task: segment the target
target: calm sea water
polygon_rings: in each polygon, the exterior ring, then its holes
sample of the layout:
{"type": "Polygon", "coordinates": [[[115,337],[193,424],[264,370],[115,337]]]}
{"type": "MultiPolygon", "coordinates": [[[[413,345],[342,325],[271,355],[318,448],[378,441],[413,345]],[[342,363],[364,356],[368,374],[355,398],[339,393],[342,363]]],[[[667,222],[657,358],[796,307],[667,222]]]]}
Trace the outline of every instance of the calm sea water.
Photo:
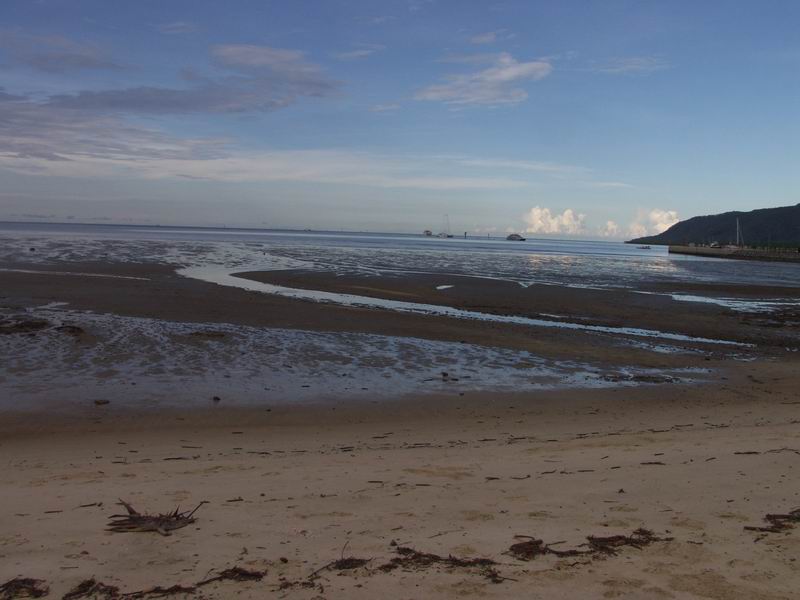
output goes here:
{"type": "Polygon", "coordinates": [[[419,235],[367,233],[285,231],[212,228],[26,223],[0,223],[0,258],[13,261],[90,260],[156,260],[190,266],[201,266],[206,262],[243,269],[304,268],[342,273],[425,273],[460,274],[515,281],[523,285],[539,283],[580,287],[633,288],[656,282],[698,282],[795,286],[800,284],[800,264],[755,262],[668,255],[665,246],[642,250],[633,245],[616,242],[532,238],[524,242],[509,242],[502,238],[457,237],[450,239],[429,238],[419,235]],[[28,245],[36,246],[39,253],[32,257],[28,245]]]}

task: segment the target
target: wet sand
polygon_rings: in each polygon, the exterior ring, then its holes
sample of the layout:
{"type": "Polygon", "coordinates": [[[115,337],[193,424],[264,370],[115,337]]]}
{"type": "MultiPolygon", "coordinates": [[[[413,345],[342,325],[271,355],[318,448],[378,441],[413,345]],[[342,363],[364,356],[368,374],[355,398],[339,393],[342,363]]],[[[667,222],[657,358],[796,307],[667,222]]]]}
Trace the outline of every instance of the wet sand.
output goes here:
{"type": "Polygon", "coordinates": [[[763,526],[766,513],[786,513],[800,506],[796,472],[800,453],[800,404],[797,355],[784,349],[798,340],[795,315],[751,315],[649,295],[542,287],[514,289],[486,282],[416,278],[403,281],[336,278],[289,272],[247,276],[278,283],[386,297],[401,292],[428,303],[447,292],[450,304],[486,311],[545,313],[756,343],[748,362],[735,361],[719,348],[702,354],[661,354],[615,343],[610,336],[316,304],[228,288],[179,277],[166,266],[71,263],[46,269],[146,278],[141,280],[2,273],[1,304],[8,310],[66,301],[71,309],[194,323],[221,323],[322,331],[376,333],[524,349],[553,358],[580,358],[602,366],[703,367],[714,375],[704,384],[498,394],[486,392],[419,395],[387,401],[341,399],[324,405],[241,407],[228,395],[212,406],[142,412],[127,404],[87,402],[69,413],[2,412],[0,446],[5,467],[0,490],[0,584],[17,576],[44,580],[56,598],[91,577],[124,593],[176,585],[187,588],[235,566],[260,574],[260,581],[215,581],[175,597],[401,598],[446,597],[792,599],[800,582],[800,527],[774,533],[745,530],[745,526],[763,526]],[[111,533],[104,530],[118,497],[153,513],[205,502],[193,524],[166,537],[153,533],[111,533]],[[586,536],[629,535],[643,527],[659,539],[610,552],[592,551],[586,536]],[[526,561],[507,553],[511,545],[529,540],[528,535],[557,551],[576,550],[570,557],[548,553],[526,561]],[[442,557],[391,562],[410,555],[402,547],[442,557]],[[487,559],[498,564],[446,561],[448,556],[487,559]],[[335,565],[343,556],[368,560],[335,565]]]}
{"type": "Polygon", "coordinates": [[[760,317],[754,323],[753,318],[719,305],[673,300],[669,294],[706,294],[711,297],[738,297],[742,299],[800,299],[800,288],[756,286],[724,286],[717,284],[652,285],[646,288],[647,293],[621,289],[587,289],[545,285],[523,287],[513,282],[471,277],[433,275],[386,275],[338,276],[330,273],[286,270],[282,271],[236,273],[241,278],[293,288],[316,290],[446,306],[496,315],[517,315],[534,318],[544,318],[616,327],[637,327],[701,337],[733,340],[758,344],[761,348],[795,343],[800,332],[800,308],[796,307],[760,317]],[[766,321],[788,329],[786,337],[774,329],[765,331],[766,321]]]}

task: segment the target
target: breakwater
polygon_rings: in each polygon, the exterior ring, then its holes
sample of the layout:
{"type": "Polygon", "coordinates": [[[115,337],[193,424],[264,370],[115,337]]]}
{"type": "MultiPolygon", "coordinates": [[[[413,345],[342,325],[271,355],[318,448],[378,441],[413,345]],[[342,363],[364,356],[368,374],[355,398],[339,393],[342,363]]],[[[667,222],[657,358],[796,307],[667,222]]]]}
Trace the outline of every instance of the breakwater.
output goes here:
{"type": "Polygon", "coordinates": [[[792,262],[800,263],[800,249],[796,248],[778,249],[756,249],[737,247],[720,247],[700,246],[678,245],[670,245],[668,251],[672,254],[679,254],[749,260],[792,262]]]}

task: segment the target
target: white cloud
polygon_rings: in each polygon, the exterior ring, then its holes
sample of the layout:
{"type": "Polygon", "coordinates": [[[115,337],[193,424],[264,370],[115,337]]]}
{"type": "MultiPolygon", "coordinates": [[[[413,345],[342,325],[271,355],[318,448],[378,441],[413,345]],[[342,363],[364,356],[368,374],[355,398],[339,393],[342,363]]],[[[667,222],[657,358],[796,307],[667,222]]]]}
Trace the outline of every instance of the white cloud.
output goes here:
{"type": "Polygon", "coordinates": [[[199,27],[196,23],[187,21],[175,21],[175,22],[160,24],[156,26],[156,29],[163,34],[172,35],[189,34],[199,31],[199,27]]]}
{"type": "Polygon", "coordinates": [[[649,210],[640,210],[635,221],[630,224],[629,229],[630,236],[641,237],[648,235],[659,234],[665,231],[675,224],[680,221],[677,211],[656,208],[649,210]]]}
{"type": "Polygon", "coordinates": [[[486,64],[492,64],[497,62],[501,57],[503,53],[490,52],[482,53],[458,54],[448,53],[437,60],[437,62],[444,63],[477,65],[486,64]]]}
{"type": "Polygon", "coordinates": [[[473,73],[447,75],[444,83],[429,86],[420,90],[413,97],[418,100],[443,102],[447,104],[465,106],[513,104],[527,100],[528,94],[521,86],[525,82],[541,80],[549,75],[553,69],[551,64],[543,59],[527,62],[520,62],[508,53],[502,53],[494,57],[494,64],[487,68],[473,73]]]}
{"type": "Polygon", "coordinates": [[[374,105],[368,109],[372,112],[379,112],[377,113],[386,112],[390,112],[395,111],[401,108],[401,105],[396,103],[392,103],[390,104],[380,104],[374,105]]]}
{"type": "Polygon", "coordinates": [[[634,186],[630,184],[622,182],[614,181],[593,181],[586,184],[590,187],[602,189],[627,189],[634,188],[634,186]]]}
{"type": "Polygon", "coordinates": [[[471,36],[469,39],[470,44],[479,45],[491,44],[498,41],[511,39],[515,36],[509,33],[504,29],[489,31],[471,36]]]}
{"type": "Polygon", "coordinates": [[[587,169],[570,165],[541,161],[516,160],[460,157],[450,157],[466,166],[472,167],[487,168],[512,169],[526,171],[540,172],[554,174],[575,173],[584,171],[587,169]]]}
{"type": "Polygon", "coordinates": [[[670,210],[652,209],[648,215],[652,228],[658,233],[662,233],[677,223],[679,219],[677,211],[670,210]]]}
{"type": "Polygon", "coordinates": [[[671,68],[671,64],[663,58],[650,56],[643,57],[632,57],[612,59],[603,63],[597,63],[590,69],[598,72],[610,74],[647,74],[671,68]]]}
{"type": "Polygon", "coordinates": [[[604,237],[615,238],[620,236],[620,227],[616,222],[612,220],[608,220],[605,225],[599,230],[600,235],[604,237]]]}
{"type": "Polygon", "coordinates": [[[359,47],[353,50],[333,54],[334,58],[345,61],[365,58],[385,48],[385,46],[378,44],[358,44],[359,47]]]}
{"type": "Polygon", "coordinates": [[[377,15],[379,16],[365,17],[361,17],[357,18],[358,22],[374,25],[380,25],[396,20],[398,16],[390,15],[377,15]]]}
{"type": "Polygon", "coordinates": [[[340,60],[353,60],[367,57],[373,54],[376,50],[370,49],[363,48],[365,49],[358,49],[350,51],[336,53],[332,56],[340,60]]]}
{"type": "Polygon", "coordinates": [[[648,235],[648,231],[646,226],[639,222],[632,222],[629,227],[629,234],[634,237],[642,237],[648,235]]]}
{"type": "Polygon", "coordinates": [[[583,233],[584,229],[584,225],[585,215],[577,213],[571,208],[566,209],[560,214],[553,214],[549,208],[544,208],[536,206],[523,216],[523,218],[527,224],[526,233],[559,234],[577,235],[583,233]]]}
{"type": "Polygon", "coordinates": [[[470,43],[478,45],[494,43],[497,39],[498,31],[491,31],[475,35],[470,38],[470,43]]]}

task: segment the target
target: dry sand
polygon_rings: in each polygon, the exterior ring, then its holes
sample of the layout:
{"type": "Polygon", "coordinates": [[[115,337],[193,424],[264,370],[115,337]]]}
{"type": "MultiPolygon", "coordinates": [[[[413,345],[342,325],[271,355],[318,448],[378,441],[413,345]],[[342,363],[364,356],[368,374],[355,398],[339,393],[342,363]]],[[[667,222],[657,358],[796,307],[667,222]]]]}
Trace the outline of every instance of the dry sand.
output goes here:
{"type": "Polygon", "coordinates": [[[24,416],[4,422],[0,580],[24,575],[48,582],[57,597],[91,576],[126,593],[158,586],[190,586],[231,566],[266,572],[261,582],[217,582],[201,587],[198,597],[395,598],[457,597],[786,599],[795,597],[800,577],[800,530],[772,533],[745,531],[744,525],[760,526],[765,513],[786,512],[800,505],[797,470],[800,459],[800,407],[795,380],[778,364],[767,370],[742,369],[721,388],[664,387],[526,395],[420,398],[392,404],[242,411],[219,406],[213,411],[141,415],[100,406],[62,422],[24,416]],[[622,547],[617,555],[541,556],[526,563],[504,553],[523,535],[536,537],[560,550],[582,549],[587,536],[629,535],[640,526],[665,539],[642,548],[622,547]],[[120,497],[142,510],[163,511],[209,501],[197,512],[197,522],[166,537],[153,533],[110,533],[103,530],[120,497]],[[495,560],[499,583],[487,579],[487,568],[438,565],[380,570],[397,555],[394,544],[444,556],[495,560]],[[343,556],[369,559],[365,566],[349,570],[317,570],[343,556]],[[753,382],[753,373],[769,378],[769,384],[753,382]]]}
{"type": "MultiPolygon", "coordinates": [[[[245,410],[224,399],[214,408],[143,412],[112,404],[61,414],[4,412],[0,424],[0,584],[18,576],[41,579],[58,598],[88,578],[119,588],[118,594],[178,585],[189,588],[234,566],[261,574],[260,581],[217,580],[173,597],[402,598],[645,598],[792,599],[800,586],[800,526],[775,532],[746,531],[745,526],[763,526],[766,513],[786,513],[800,506],[800,382],[796,355],[778,352],[788,330],[752,322],[740,334],[731,329],[742,317],[701,306],[696,328],[766,340],[754,362],[703,361],[715,369],[715,381],[703,385],[502,394],[453,394],[361,403],[245,410]],[[119,497],[143,511],[163,512],[208,501],[198,510],[196,523],[168,535],[105,532],[109,516],[120,511],[119,497]],[[640,527],[651,531],[658,540],[609,552],[588,552],[587,536],[630,535],[640,527]],[[541,555],[525,562],[507,553],[511,545],[529,540],[528,535],[559,551],[578,550],[574,556],[541,555]],[[443,560],[402,554],[403,547],[437,555],[443,560]],[[448,557],[488,560],[497,564],[448,561],[448,557]],[[715,330],[712,309],[722,316],[715,330]],[[367,559],[337,564],[340,558],[367,559]]],[[[441,339],[480,338],[511,347],[529,345],[557,356],[575,353],[598,360],[669,364],[679,359],[605,347],[599,338],[553,331],[533,337],[519,328],[311,305],[183,280],[160,268],[128,266],[112,272],[148,276],[152,283],[95,279],[76,286],[33,275],[3,274],[5,303],[16,306],[65,299],[75,308],[206,322],[234,317],[244,323],[344,330],[352,323],[371,331],[433,336],[441,339]]]]}

